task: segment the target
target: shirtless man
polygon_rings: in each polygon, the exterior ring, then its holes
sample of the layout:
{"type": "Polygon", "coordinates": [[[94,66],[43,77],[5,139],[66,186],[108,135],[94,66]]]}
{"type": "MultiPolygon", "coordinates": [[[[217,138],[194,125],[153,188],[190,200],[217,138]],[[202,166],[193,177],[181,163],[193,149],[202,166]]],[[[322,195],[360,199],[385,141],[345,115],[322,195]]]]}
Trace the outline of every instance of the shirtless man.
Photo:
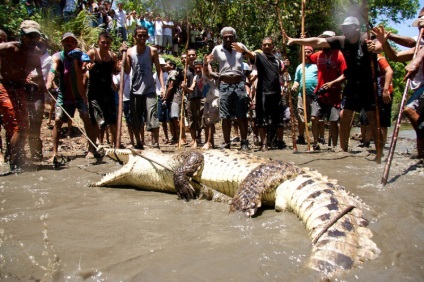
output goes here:
{"type": "Polygon", "coordinates": [[[21,37],[19,42],[9,42],[0,44],[0,53],[2,65],[0,72],[1,76],[0,91],[0,112],[3,116],[3,123],[6,130],[7,139],[10,140],[11,157],[10,166],[12,170],[18,168],[24,163],[25,157],[24,146],[28,130],[28,121],[27,96],[24,86],[29,73],[35,69],[38,75],[32,79],[37,81],[41,91],[45,91],[45,85],[43,79],[40,60],[40,56],[37,51],[37,45],[41,36],[40,29],[40,25],[34,21],[26,20],[21,23],[20,30],[21,37]]]}

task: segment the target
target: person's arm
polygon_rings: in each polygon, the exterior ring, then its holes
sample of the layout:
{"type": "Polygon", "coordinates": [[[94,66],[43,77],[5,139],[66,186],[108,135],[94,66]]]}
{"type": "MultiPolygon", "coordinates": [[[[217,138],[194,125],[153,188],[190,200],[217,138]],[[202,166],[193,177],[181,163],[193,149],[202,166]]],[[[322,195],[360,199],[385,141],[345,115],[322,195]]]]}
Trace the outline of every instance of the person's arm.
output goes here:
{"type": "Polygon", "coordinates": [[[413,78],[417,72],[419,68],[419,66],[422,61],[424,57],[424,48],[421,48],[418,52],[416,56],[405,68],[407,72],[403,80],[405,81],[406,80],[409,78],[413,78]]]}
{"type": "Polygon", "coordinates": [[[325,38],[312,37],[306,38],[291,38],[287,36],[284,32],[284,36],[286,40],[286,44],[290,46],[291,45],[295,44],[303,46],[311,46],[314,48],[328,48],[332,47],[330,45],[325,38]]]}
{"type": "Polygon", "coordinates": [[[326,89],[330,89],[330,88],[338,86],[343,83],[346,79],[343,73],[339,77],[332,81],[324,83],[324,84],[320,87],[326,89]]]}
{"type": "Polygon", "coordinates": [[[183,90],[187,93],[193,93],[194,91],[194,90],[196,83],[196,79],[193,79],[193,81],[190,87],[188,87],[184,81],[180,83],[182,84],[180,85],[183,90]]]}
{"type": "Polygon", "coordinates": [[[58,54],[54,54],[52,57],[52,63],[47,79],[46,86],[47,90],[50,90],[52,88],[54,79],[57,72],[58,65],[59,61],[59,56],[58,54]]]}
{"type": "Polygon", "coordinates": [[[156,70],[159,80],[161,87],[160,94],[162,97],[165,93],[165,87],[163,73],[162,69],[160,65],[158,52],[156,48],[152,47],[151,48],[152,61],[154,62],[156,70]]]}
{"type": "Polygon", "coordinates": [[[416,44],[416,40],[415,39],[411,37],[394,34],[390,33],[388,36],[388,39],[396,43],[397,44],[407,47],[413,48],[416,44]]]}
{"type": "Polygon", "coordinates": [[[128,75],[130,74],[131,68],[131,58],[130,54],[131,50],[130,48],[129,50],[125,42],[123,42],[120,48],[121,53],[122,52],[126,51],[126,58],[124,66],[124,72],[128,75]]]}
{"type": "Polygon", "coordinates": [[[391,82],[392,82],[393,72],[393,71],[389,64],[384,70],[385,70],[385,83],[383,88],[382,99],[383,97],[383,102],[386,104],[390,103],[391,99],[391,96],[389,91],[391,82]]]}
{"type": "Polygon", "coordinates": [[[232,46],[233,50],[236,50],[234,51],[244,54],[242,55],[249,59],[254,60],[255,56],[256,58],[256,53],[249,50],[243,44],[239,43],[233,43],[232,46]]]}
{"type": "Polygon", "coordinates": [[[411,60],[413,56],[414,50],[414,48],[404,51],[402,51],[398,52],[391,47],[387,40],[390,34],[390,32],[385,32],[384,27],[380,26],[381,27],[374,27],[372,32],[376,37],[381,44],[385,53],[385,54],[390,60],[398,62],[405,62],[411,60]]]}

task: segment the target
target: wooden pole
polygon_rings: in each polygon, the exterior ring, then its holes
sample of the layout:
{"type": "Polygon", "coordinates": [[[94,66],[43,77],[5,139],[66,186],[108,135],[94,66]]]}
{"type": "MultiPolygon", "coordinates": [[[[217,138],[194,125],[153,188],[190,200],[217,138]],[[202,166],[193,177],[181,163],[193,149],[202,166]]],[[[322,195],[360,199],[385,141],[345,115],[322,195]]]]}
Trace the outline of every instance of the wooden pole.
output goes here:
{"type": "Polygon", "coordinates": [[[122,54],[121,68],[120,75],[120,80],[118,96],[118,104],[117,123],[117,127],[116,138],[114,146],[114,148],[119,148],[121,144],[122,123],[123,102],[124,89],[125,83],[124,77],[125,73],[124,69],[127,55],[126,56],[127,51],[123,51],[122,54]]]}
{"type": "MultiPolygon", "coordinates": [[[[306,80],[305,55],[305,46],[301,45],[302,59],[302,92],[303,104],[304,118],[305,128],[307,140],[307,151],[310,151],[310,142],[308,126],[306,102],[306,80]]],[[[303,38],[305,35],[304,31],[305,27],[305,12],[306,0],[302,0],[301,13],[301,33],[303,38]]],[[[299,134],[301,134],[300,131],[299,134]]]]}
{"type": "MultiPolygon", "coordinates": [[[[183,129],[184,123],[184,104],[185,92],[183,89],[182,93],[181,102],[180,121],[179,127],[180,131],[179,130],[178,150],[182,149],[181,148],[181,142],[183,129]]],[[[186,84],[187,78],[188,58],[188,45],[190,38],[190,29],[188,15],[187,17],[187,39],[185,48],[186,50],[186,59],[184,69],[184,84],[186,84]]]]}
{"type": "MultiPolygon", "coordinates": [[[[381,181],[381,185],[382,183],[384,187],[387,183],[388,177],[395,149],[400,128],[401,124],[402,114],[403,109],[406,103],[406,97],[409,91],[411,80],[412,79],[408,78],[406,84],[400,105],[399,112],[395,125],[394,130],[392,136],[391,143],[387,160],[384,170],[383,175],[381,181]]],[[[424,29],[424,28],[421,28],[417,40],[413,57],[414,59],[419,49],[421,39],[423,35],[424,29]]]]}
{"type": "MultiPolygon", "coordinates": [[[[297,151],[296,138],[295,136],[296,134],[294,115],[294,111],[293,107],[292,96],[290,85],[291,84],[288,84],[287,89],[288,94],[288,98],[290,113],[290,119],[292,130],[292,139],[293,151],[297,151]]],[[[278,6],[278,0],[277,0],[275,6],[276,4],[276,8],[277,18],[278,18],[282,36],[283,44],[283,54],[284,58],[287,58],[286,53],[286,49],[284,41],[285,36],[285,32],[283,26],[280,13],[280,10],[278,6]]],[[[286,81],[288,81],[288,76],[287,74],[286,81]]]]}

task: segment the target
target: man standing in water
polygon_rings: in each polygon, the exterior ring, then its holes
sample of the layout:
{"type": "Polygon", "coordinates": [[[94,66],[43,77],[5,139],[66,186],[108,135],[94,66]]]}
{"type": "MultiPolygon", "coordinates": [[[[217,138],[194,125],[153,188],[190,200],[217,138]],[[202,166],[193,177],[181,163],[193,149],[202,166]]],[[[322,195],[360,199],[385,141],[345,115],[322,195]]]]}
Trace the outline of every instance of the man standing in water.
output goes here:
{"type": "Polygon", "coordinates": [[[3,124],[6,129],[7,140],[10,140],[11,159],[10,164],[11,169],[15,169],[24,164],[25,158],[24,146],[27,136],[29,124],[28,118],[27,95],[24,86],[28,75],[35,69],[38,75],[32,78],[40,87],[40,91],[46,91],[41,69],[40,56],[37,51],[37,45],[41,35],[40,30],[40,26],[36,21],[26,20],[21,23],[20,30],[20,42],[9,42],[0,44],[0,53],[2,66],[0,72],[1,76],[0,91],[0,112],[3,116],[3,124]]]}
{"type": "MultiPolygon", "coordinates": [[[[155,47],[147,46],[146,42],[149,36],[147,28],[138,26],[134,32],[134,37],[136,41],[136,45],[128,49],[126,63],[124,67],[125,73],[130,74],[131,69],[131,84],[130,101],[132,117],[137,144],[137,147],[142,148],[143,144],[139,134],[145,123],[146,125],[146,130],[152,132],[153,142],[152,146],[159,149],[159,122],[157,114],[157,97],[155,83],[153,76],[153,65],[154,63],[161,87],[160,92],[163,96],[165,92],[163,74],[160,66],[158,52],[155,47]]],[[[124,42],[120,50],[125,51],[127,47],[124,42]]]]}
{"type": "Polygon", "coordinates": [[[309,38],[291,38],[286,35],[288,45],[296,44],[305,46],[309,45],[320,48],[328,48],[337,49],[341,51],[345,57],[347,68],[344,73],[347,81],[344,91],[344,97],[345,101],[344,108],[340,115],[340,146],[343,151],[348,151],[348,143],[352,117],[355,112],[360,112],[363,108],[373,132],[374,140],[380,140],[380,144],[376,144],[377,151],[376,158],[377,163],[381,163],[382,151],[382,136],[381,132],[377,132],[375,107],[376,103],[373,91],[374,89],[374,84],[371,65],[371,60],[374,60],[374,66],[376,66],[376,57],[368,50],[367,41],[361,34],[359,20],[354,17],[347,17],[342,24],[343,36],[334,36],[326,38],[313,37],[309,38]],[[380,138],[376,138],[379,133],[380,138]]]}

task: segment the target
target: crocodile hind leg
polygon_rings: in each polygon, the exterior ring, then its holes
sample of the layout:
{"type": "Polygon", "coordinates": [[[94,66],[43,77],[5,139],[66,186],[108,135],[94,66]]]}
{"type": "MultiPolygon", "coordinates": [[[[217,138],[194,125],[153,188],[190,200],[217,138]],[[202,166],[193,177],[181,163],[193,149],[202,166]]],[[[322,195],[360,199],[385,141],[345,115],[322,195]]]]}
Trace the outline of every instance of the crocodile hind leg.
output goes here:
{"type": "Polygon", "coordinates": [[[237,210],[244,213],[248,216],[253,216],[262,203],[263,199],[262,198],[263,194],[272,192],[274,190],[283,182],[294,177],[299,174],[301,170],[297,167],[290,163],[285,163],[278,161],[272,161],[269,163],[260,165],[249,174],[241,183],[234,197],[230,207],[230,213],[237,210]]]}

